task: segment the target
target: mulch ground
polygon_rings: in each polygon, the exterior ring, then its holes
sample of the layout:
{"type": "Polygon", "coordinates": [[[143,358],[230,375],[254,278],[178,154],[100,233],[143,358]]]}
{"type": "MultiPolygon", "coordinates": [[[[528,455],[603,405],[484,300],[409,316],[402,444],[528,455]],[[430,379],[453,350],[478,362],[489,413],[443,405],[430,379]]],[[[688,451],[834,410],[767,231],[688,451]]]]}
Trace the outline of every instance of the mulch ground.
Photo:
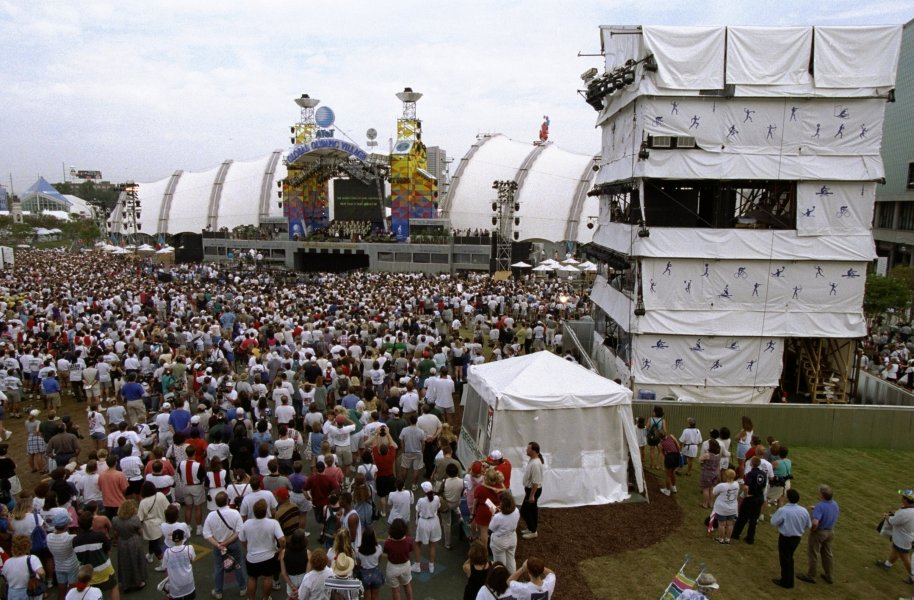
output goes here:
{"type": "Polygon", "coordinates": [[[676,500],[660,493],[660,480],[651,473],[646,473],[645,480],[651,502],[627,503],[564,509],[544,509],[540,511],[539,536],[534,540],[519,540],[517,552],[518,566],[529,556],[540,556],[557,575],[560,597],[581,600],[596,600],[583,575],[581,563],[588,559],[647,547],[659,542],[679,527],[683,514],[676,500]]]}

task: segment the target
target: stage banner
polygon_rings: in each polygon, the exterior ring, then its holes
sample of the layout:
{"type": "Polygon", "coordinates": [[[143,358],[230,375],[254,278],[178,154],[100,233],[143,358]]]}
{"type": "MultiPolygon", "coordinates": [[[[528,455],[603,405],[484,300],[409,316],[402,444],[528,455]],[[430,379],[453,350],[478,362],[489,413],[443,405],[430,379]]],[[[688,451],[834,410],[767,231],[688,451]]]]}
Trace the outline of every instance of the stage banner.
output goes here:
{"type": "Polygon", "coordinates": [[[854,182],[821,181],[817,182],[798,182],[797,187],[797,236],[837,235],[854,235],[869,234],[871,230],[876,192],[876,184],[872,182],[854,182]]]}
{"type": "Polygon", "coordinates": [[[772,337],[754,338],[747,337],[652,335],[633,336],[632,374],[639,384],[657,384],[733,386],[777,386],[782,368],[783,338],[772,337]]]}
{"type": "Polygon", "coordinates": [[[857,262],[738,260],[678,259],[643,258],[641,262],[642,274],[642,296],[646,310],[681,310],[690,311],[736,310],[762,312],[859,313],[862,305],[867,263],[857,262]]]}

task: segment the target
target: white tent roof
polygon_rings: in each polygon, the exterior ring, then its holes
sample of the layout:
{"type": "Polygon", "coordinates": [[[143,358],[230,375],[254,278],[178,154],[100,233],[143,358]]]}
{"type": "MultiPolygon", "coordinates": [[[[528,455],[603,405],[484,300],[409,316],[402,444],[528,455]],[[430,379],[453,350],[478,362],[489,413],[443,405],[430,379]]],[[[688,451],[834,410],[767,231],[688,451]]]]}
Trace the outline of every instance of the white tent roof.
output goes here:
{"type": "Polygon", "coordinates": [[[630,404],[632,397],[631,391],[577,364],[563,359],[550,352],[543,351],[519,357],[474,366],[470,368],[468,380],[488,405],[500,410],[532,410],[597,407],[630,404]],[[575,381],[573,386],[568,385],[568,381],[575,381]]]}

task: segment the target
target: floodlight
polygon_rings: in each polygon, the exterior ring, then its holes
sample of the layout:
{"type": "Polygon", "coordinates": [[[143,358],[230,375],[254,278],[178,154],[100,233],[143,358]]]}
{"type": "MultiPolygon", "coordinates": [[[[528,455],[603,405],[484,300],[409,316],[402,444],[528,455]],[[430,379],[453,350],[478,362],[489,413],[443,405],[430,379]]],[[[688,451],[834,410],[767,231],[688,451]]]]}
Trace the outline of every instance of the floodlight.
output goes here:
{"type": "Polygon", "coordinates": [[[494,216],[492,218],[492,224],[493,226],[497,225],[497,218],[498,217],[494,216]]]}
{"type": "Polygon", "coordinates": [[[634,315],[640,317],[645,315],[646,313],[645,307],[642,300],[640,298],[634,310],[634,315]]]}
{"type": "Polygon", "coordinates": [[[628,70],[628,69],[623,72],[623,81],[625,85],[629,85],[635,82],[635,74],[633,70],[628,70]]]}
{"type": "Polygon", "coordinates": [[[519,211],[520,210],[520,206],[519,202],[515,202],[514,209],[515,211],[519,211]]]}
{"type": "Polygon", "coordinates": [[[277,197],[280,198],[282,198],[282,191],[278,191],[277,193],[277,197]]]}
{"type": "Polygon", "coordinates": [[[648,159],[650,155],[649,151],[646,146],[642,146],[639,152],[638,156],[640,160],[644,160],[648,159]]]}
{"type": "Polygon", "coordinates": [[[590,68],[581,74],[580,78],[585,82],[587,82],[594,78],[597,75],[598,71],[596,68],[590,68]]]}
{"type": "Polygon", "coordinates": [[[493,202],[492,204],[492,208],[493,212],[497,212],[498,211],[498,207],[497,202],[493,202]]]}
{"type": "Polygon", "coordinates": [[[587,228],[589,229],[593,229],[594,227],[594,223],[590,221],[588,221],[586,225],[587,228]]]}
{"type": "Polygon", "coordinates": [[[513,234],[514,240],[517,241],[519,240],[519,232],[515,231],[513,234]]]}
{"type": "Polygon", "coordinates": [[[520,222],[520,218],[519,217],[515,217],[514,220],[514,224],[515,226],[519,226],[520,222]]]}

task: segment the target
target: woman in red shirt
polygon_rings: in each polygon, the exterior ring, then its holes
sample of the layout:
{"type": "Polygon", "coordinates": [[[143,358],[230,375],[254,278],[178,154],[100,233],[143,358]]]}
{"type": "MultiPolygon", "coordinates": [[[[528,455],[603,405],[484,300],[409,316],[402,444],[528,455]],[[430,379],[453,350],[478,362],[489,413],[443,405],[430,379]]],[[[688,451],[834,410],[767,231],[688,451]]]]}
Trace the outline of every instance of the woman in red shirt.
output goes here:
{"type": "Polygon", "coordinates": [[[386,580],[391,589],[393,600],[400,600],[400,587],[405,588],[407,600],[413,598],[411,583],[411,570],[410,557],[414,547],[413,540],[408,534],[408,527],[405,521],[401,519],[395,519],[391,524],[388,531],[388,538],[383,545],[383,553],[387,556],[388,562],[386,570],[386,580]]]}
{"type": "Polygon", "coordinates": [[[478,538],[486,547],[488,543],[488,526],[493,515],[492,509],[485,503],[488,499],[496,508],[500,502],[499,494],[506,490],[503,475],[494,468],[489,468],[485,474],[483,484],[476,487],[474,491],[474,507],[473,522],[478,531],[478,538]]]}
{"type": "Polygon", "coordinates": [[[660,490],[663,494],[668,496],[672,493],[677,493],[675,472],[680,466],[680,445],[677,439],[668,431],[659,446],[664,456],[664,465],[666,477],[666,486],[660,490]]]}

